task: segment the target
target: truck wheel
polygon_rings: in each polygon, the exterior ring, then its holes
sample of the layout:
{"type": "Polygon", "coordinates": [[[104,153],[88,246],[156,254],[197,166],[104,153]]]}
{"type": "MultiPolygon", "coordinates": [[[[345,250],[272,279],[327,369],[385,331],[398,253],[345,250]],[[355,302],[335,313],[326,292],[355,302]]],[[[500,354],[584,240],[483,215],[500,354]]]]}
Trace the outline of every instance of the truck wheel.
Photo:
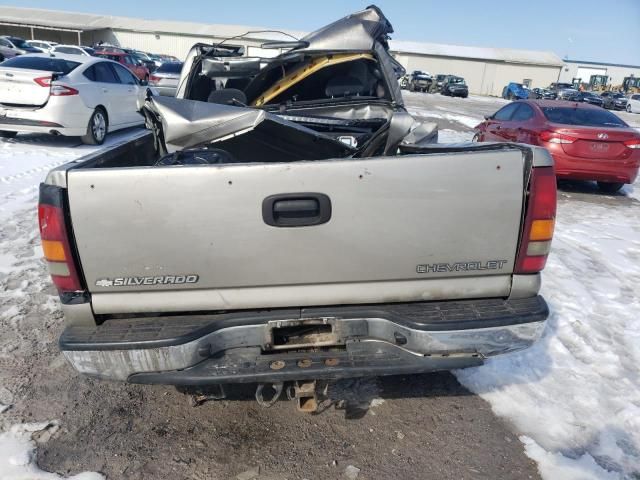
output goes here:
{"type": "Polygon", "coordinates": [[[18,132],[12,131],[6,131],[0,130],[0,138],[15,138],[18,132]]]}
{"type": "Polygon", "coordinates": [[[82,142],[88,145],[99,145],[103,144],[107,133],[108,125],[107,115],[103,108],[98,107],[93,113],[89,120],[87,127],[87,133],[82,138],[82,142]]]}
{"type": "Polygon", "coordinates": [[[619,191],[624,185],[624,183],[614,182],[597,182],[598,187],[602,192],[607,193],[615,193],[619,191]]]}

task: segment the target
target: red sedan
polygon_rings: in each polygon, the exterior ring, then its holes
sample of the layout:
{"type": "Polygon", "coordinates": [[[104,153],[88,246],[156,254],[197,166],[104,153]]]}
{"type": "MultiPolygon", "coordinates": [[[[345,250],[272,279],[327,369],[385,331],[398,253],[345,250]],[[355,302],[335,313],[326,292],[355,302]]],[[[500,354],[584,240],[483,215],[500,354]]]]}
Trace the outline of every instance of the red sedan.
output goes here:
{"type": "Polygon", "coordinates": [[[122,64],[126,67],[139,79],[146,84],[148,81],[150,73],[147,67],[139,60],[128,53],[124,53],[108,51],[96,51],[94,55],[100,57],[107,58],[122,64]]]}
{"type": "Polygon", "coordinates": [[[554,158],[556,176],[560,178],[579,180],[596,180],[601,190],[611,193],[618,191],[625,184],[634,183],[640,167],[640,132],[630,127],[616,115],[602,108],[583,103],[549,100],[524,100],[510,103],[480,124],[475,129],[474,141],[487,142],[516,142],[546,147],[554,158]]]}

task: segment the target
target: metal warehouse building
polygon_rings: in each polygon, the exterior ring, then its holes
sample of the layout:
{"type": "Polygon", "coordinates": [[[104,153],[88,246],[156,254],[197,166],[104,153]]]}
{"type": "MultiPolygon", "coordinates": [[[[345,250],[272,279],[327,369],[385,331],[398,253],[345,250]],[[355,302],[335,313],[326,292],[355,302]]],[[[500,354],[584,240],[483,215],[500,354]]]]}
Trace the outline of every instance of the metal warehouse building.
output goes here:
{"type": "MultiPolygon", "coordinates": [[[[0,35],[14,35],[29,39],[52,40],[60,43],[90,45],[102,41],[107,43],[154,53],[170,54],[182,59],[195,42],[216,43],[228,38],[240,36],[250,31],[255,33],[228,40],[226,44],[246,46],[246,55],[272,56],[280,52],[261,49],[260,45],[265,41],[283,38],[280,34],[260,32],[267,29],[247,26],[203,24],[188,22],[148,20],[143,19],[75,13],[50,10],[0,6],[0,35]]],[[[390,44],[393,54],[408,71],[421,70],[436,74],[454,74],[465,78],[472,93],[488,95],[500,95],[504,86],[511,81],[526,83],[533,87],[544,87],[558,80],[564,62],[556,55],[549,52],[458,46],[393,40],[390,44]]],[[[287,30],[288,34],[299,37],[306,33],[287,30]]]]}
{"type": "Polygon", "coordinates": [[[581,82],[588,83],[592,75],[605,75],[609,77],[609,84],[615,87],[622,84],[624,78],[632,76],[637,78],[640,77],[640,66],[616,64],[571,60],[565,59],[560,76],[560,82],[572,83],[573,79],[580,79],[581,82]]]}

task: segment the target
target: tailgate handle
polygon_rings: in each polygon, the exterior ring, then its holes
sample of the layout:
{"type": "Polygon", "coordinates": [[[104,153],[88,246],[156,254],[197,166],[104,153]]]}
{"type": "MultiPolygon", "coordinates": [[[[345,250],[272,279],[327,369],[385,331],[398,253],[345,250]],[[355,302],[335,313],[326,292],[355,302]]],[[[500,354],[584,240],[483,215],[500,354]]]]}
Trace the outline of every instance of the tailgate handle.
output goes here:
{"type": "Polygon", "coordinates": [[[327,195],[320,193],[287,193],[283,194],[272,195],[264,199],[262,205],[262,213],[264,222],[268,225],[278,227],[297,227],[319,225],[330,221],[332,211],[331,202],[327,195]]]}

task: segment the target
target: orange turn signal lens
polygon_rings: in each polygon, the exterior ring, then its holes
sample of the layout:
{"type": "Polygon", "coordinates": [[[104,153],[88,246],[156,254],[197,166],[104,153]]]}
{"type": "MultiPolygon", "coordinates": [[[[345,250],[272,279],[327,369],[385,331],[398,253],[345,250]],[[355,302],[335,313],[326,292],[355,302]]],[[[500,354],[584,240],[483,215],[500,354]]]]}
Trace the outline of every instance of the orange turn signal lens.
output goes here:
{"type": "Polygon", "coordinates": [[[544,220],[534,220],[532,223],[530,233],[529,240],[534,241],[540,241],[551,240],[553,236],[554,228],[554,223],[555,223],[553,219],[546,219],[544,220]]]}
{"type": "Polygon", "coordinates": [[[45,258],[50,261],[66,261],[66,258],[64,250],[64,244],[60,241],[46,240],[42,240],[42,245],[44,253],[45,258]]]}

